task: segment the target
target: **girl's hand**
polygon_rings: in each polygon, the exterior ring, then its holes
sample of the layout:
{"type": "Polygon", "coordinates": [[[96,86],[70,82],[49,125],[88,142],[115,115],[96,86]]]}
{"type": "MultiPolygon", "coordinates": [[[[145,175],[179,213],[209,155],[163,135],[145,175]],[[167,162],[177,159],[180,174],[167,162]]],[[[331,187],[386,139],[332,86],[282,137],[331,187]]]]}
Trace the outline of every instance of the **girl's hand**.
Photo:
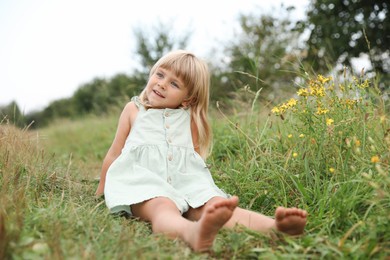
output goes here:
{"type": "Polygon", "coordinates": [[[101,182],[100,182],[98,187],[95,193],[96,198],[97,197],[100,197],[104,195],[104,184],[103,186],[101,182]]]}

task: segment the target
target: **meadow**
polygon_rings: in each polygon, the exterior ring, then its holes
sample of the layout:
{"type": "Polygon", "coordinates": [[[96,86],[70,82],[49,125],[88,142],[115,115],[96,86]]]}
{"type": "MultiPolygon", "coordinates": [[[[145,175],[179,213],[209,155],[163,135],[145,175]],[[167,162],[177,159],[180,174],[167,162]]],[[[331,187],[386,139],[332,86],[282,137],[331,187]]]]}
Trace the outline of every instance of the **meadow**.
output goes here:
{"type": "Polygon", "coordinates": [[[390,167],[390,132],[389,101],[384,99],[375,82],[366,80],[363,76],[334,78],[317,75],[308,78],[297,91],[297,95],[273,107],[262,105],[255,101],[260,93],[253,93],[251,102],[225,113],[218,104],[211,112],[214,134],[214,145],[212,154],[207,161],[216,183],[229,194],[240,196],[240,206],[271,216],[277,206],[300,207],[309,212],[307,227],[304,236],[290,237],[278,233],[268,236],[238,226],[233,230],[222,230],[218,235],[211,253],[194,253],[183,242],[152,234],[150,225],[122,215],[110,215],[102,199],[94,196],[102,161],[115,133],[119,110],[104,117],[89,116],[81,120],[57,120],[46,128],[37,130],[17,129],[5,118],[0,125],[0,259],[289,259],[388,259],[390,255],[390,167]]]}

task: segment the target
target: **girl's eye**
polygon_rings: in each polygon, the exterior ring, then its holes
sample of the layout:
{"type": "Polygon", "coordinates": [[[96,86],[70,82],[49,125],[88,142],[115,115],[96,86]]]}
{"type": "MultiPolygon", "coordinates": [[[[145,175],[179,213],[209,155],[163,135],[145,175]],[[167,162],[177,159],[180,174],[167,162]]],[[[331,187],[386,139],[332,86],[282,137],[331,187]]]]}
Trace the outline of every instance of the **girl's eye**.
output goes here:
{"type": "Polygon", "coordinates": [[[157,77],[162,78],[163,78],[163,74],[160,72],[156,72],[157,77]]]}
{"type": "Polygon", "coordinates": [[[174,87],[179,88],[179,85],[175,82],[171,82],[171,83],[174,87]]]}

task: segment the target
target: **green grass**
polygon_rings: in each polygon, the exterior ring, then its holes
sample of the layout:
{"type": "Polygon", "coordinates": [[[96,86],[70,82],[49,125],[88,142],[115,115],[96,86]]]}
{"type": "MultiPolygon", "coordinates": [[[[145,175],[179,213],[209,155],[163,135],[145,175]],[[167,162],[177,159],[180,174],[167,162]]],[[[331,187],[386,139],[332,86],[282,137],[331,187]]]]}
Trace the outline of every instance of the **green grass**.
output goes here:
{"type": "MultiPolygon", "coordinates": [[[[303,237],[293,238],[279,234],[273,239],[261,234],[239,227],[233,230],[222,230],[217,237],[212,254],[193,253],[183,242],[152,234],[149,224],[109,213],[102,199],[95,199],[94,194],[102,160],[114,136],[118,114],[101,118],[91,117],[76,121],[58,121],[39,131],[19,130],[4,122],[0,126],[0,259],[135,259],[300,259],[304,258],[343,259],[386,259],[390,254],[390,180],[389,171],[390,123],[386,105],[378,93],[364,89],[359,92],[365,98],[352,106],[345,105],[347,93],[338,98],[327,88],[327,95],[320,99],[321,105],[329,110],[325,115],[317,115],[318,97],[302,98],[293,106],[283,113],[284,120],[260,107],[234,115],[213,117],[214,141],[213,155],[207,160],[217,184],[228,193],[240,195],[240,206],[271,216],[278,205],[305,208],[309,213],[307,229],[303,237]],[[328,118],[335,120],[330,124],[326,124],[328,118]]],[[[356,82],[355,87],[361,86],[362,82],[356,82]]],[[[350,88],[355,94],[358,89],[350,88]]]]}

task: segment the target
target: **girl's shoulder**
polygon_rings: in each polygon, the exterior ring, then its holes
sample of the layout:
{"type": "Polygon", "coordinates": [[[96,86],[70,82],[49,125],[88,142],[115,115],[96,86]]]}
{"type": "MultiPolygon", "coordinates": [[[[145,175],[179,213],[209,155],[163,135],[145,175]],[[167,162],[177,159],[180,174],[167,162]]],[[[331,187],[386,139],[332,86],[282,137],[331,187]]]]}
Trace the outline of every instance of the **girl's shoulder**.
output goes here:
{"type": "Polygon", "coordinates": [[[129,101],[125,106],[121,114],[121,118],[125,118],[130,121],[130,125],[134,125],[132,124],[134,123],[139,111],[139,109],[134,101],[129,101]]]}

